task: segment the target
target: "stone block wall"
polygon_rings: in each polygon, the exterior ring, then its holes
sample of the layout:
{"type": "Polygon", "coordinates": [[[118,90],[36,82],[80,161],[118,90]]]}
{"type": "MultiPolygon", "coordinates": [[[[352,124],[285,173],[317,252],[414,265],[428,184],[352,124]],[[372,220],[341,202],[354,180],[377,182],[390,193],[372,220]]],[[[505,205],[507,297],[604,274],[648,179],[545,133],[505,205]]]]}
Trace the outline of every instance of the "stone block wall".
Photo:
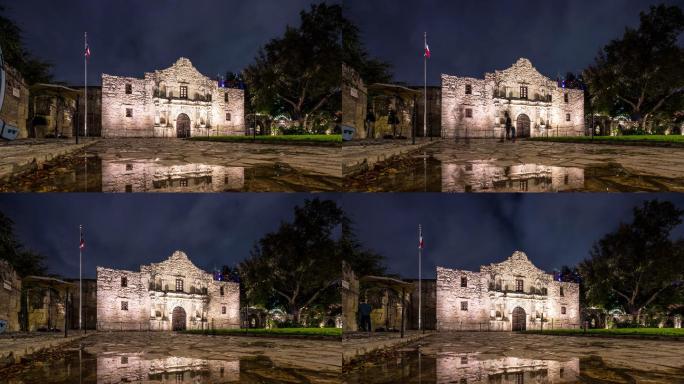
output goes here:
{"type": "Polygon", "coordinates": [[[153,135],[153,126],[154,122],[148,111],[147,95],[144,80],[131,77],[121,77],[102,74],[102,137],[144,137],[153,135]],[[131,86],[131,94],[126,94],[126,85],[131,86]],[[125,116],[130,108],[131,116],[125,116]]]}
{"type": "Polygon", "coordinates": [[[29,91],[28,87],[20,73],[15,69],[4,62],[6,75],[6,85],[4,98],[2,107],[0,110],[0,118],[6,123],[20,129],[17,138],[28,138],[27,124],[29,104],[29,91]]]}
{"type": "Polygon", "coordinates": [[[367,112],[368,94],[367,89],[363,81],[357,72],[349,66],[342,64],[342,124],[356,128],[354,138],[366,138],[367,134],[365,127],[365,120],[367,112]]]}
{"type": "Polygon", "coordinates": [[[358,323],[357,318],[359,299],[359,281],[354,272],[348,264],[343,261],[342,266],[341,301],[342,299],[342,322],[343,332],[356,332],[358,329],[358,323]]]}
{"type": "Polygon", "coordinates": [[[240,303],[239,284],[233,282],[219,281],[212,281],[209,285],[209,299],[207,309],[207,319],[210,327],[217,328],[240,328],[240,303]],[[223,295],[219,294],[222,287],[223,289],[223,295]]]}
{"type": "Polygon", "coordinates": [[[148,279],[140,273],[129,271],[97,267],[97,306],[98,330],[147,330],[149,326],[149,309],[150,305],[147,290],[148,279]],[[127,279],[127,286],[123,288],[121,282],[123,276],[127,279]],[[122,309],[122,303],[126,303],[128,309],[122,309]]]}
{"type": "Polygon", "coordinates": [[[22,286],[20,278],[14,269],[10,266],[8,262],[4,260],[0,260],[0,320],[4,320],[8,322],[6,332],[15,332],[20,330],[19,315],[21,304],[21,292],[22,286]]]}

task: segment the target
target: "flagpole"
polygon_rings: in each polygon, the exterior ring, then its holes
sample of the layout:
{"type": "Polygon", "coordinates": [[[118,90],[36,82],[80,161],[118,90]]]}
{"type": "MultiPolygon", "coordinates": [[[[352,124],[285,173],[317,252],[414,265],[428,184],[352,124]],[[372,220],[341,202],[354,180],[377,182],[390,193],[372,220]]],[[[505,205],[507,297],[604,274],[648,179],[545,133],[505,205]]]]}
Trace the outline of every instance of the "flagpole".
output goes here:
{"type": "Polygon", "coordinates": [[[82,229],[82,225],[79,225],[80,236],[79,241],[79,330],[82,330],[82,274],[82,244],[83,238],[82,229]]]}
{"type": "Polygon", "coordinates": [[[419,270],[418,293],[418,326],[419,330],[422,330],[422,271],[422,246],[423,248],[422,239],[422,228],[419,223],[419,250],[418,254],[419,258],[418,268],[419,270]]]}
{"type": "Polygon", "coordinates": [[[85,32],[84,35],[84,74],[84,107],[85,111],[84,118],[84,136],[87,137],[87,116],[88,112],[87,89],[87,73],[88,53],[87,32],[85,32]]]}
{"type": "MultiPolygon", "coordinates": [[[[424,137],[427,137],[427,83],[426,79],[427,67],[427,56],[428,55],[424,54],[424,117],[424,137]]],[[[427,47],[427,34],[425,31],[424,36],[424,46],[427,47]]]]}

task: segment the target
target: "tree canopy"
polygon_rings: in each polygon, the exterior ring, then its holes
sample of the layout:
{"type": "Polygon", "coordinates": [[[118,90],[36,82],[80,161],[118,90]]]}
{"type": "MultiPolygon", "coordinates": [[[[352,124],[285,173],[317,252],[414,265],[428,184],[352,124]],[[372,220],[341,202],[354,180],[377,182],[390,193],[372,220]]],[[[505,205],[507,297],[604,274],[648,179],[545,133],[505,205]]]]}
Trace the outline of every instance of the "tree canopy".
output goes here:
{"type": "Polygon", "coordinates": [[[14,224],[11,219],[0,212],[0,259],[6,260],[15,270],[21,277],[32,275],[46,275],[47,269],[44,263],[44,257],[38,253],[25,249],[16,236],[14,232],[14,224]]]}
{"type": "Polygon", "coordinates": [[[684,275],[684,241],[671,239],[671,231],[681,223],[684,212],[671,203],[654,200],[645,202],[642,206],[634,209],[634,217],[631,223],[621,223],[615,231],[606,235],[595,244],[590,252],[590,257],[582,262],[579,266],[584,283],[589,304],[609,309],[621,307],[632,316],[634,322],[639,322],[643,311],[651,306],[667,303],[661,299],[682,294],[684,275]]]}
{"type": "Polygon", "coordinates": [[[25,49],[21,29],[12,21],[5,16],[6,11],[4,6],[0,5],[0,42],[5,62],[18,70],[29,85],[36,83],[42,82],[46,83],[52,81],[51,64],[34,57],[25,49]]]}
{"type": "Polygon", "coordinates": [[[660,112],[671,111],[668,121],[674,117],[672,113],[682,106],[684,101],[684,48],[679,46],[677,40],[684,30],[684,15],[681,8],[674,6],[659,5],[650,7],[649,13],[640,12],[640,24],[638,29],[627,28],[621,38],[613,40],[598,53],[593,64],[585,70],[583,76],[591,91],[593,104],[597,110],[613,115],[627,113],[635,120],[640,122],[642,128],[660,112]]]}
{"type": "Polygon", "coordinates": [[[324,111],[332,114],[341,108],[339,95],[341,76],[341,30],[348,21],[343,18],[341,6],[322,4],[312,5],[309,11],[301,11],[300,16],[300,23],[298,27],[287,26],[283,36],[271,40],[259,52],[253,64],[249,65],[244,72],[245,79],[250,90],[251,103],[259,110],[265,110],[272,114],[287,112],[305,128],[313,115],[324,111]]]}

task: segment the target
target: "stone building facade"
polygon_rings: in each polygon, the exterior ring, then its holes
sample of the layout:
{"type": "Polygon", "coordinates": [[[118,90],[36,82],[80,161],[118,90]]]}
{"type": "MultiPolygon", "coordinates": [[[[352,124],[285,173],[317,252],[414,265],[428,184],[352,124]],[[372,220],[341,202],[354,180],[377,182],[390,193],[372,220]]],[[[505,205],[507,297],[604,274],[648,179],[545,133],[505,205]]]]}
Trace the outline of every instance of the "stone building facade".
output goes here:
{"type": "Polygon", "coordinates": [[[19,314],[21,309],[21,296],[22,286],[20,277],[8,262],[4,260],[0,260],[0,320],[5,320],[5,332],[15,332],[20,330],[19,314]]]}
{"type": "Polygon", "coordinates": [[[240,324],[240,312],[239,283],[215,280],[212,275],[196,267],[183,251],[175,251],[166,261],[140,266],[140,272],[120,270],[97,267],[97,312],[98,330],[174,330],[195,329],[238,328],[240,324]]]}
{"type": "Polygon", "coordinates": [[[444,354],[437,357],[435,366],[437,383],[446,383],[489,384],[491,383],[506,384],[533,383],[576,383],[580,372],[580,363],[578,358],[573,358],[566,360],[548,360],[521,358],[509,356],[484,360],[482,355],[476,354],[444,354]]]}
{"type": "Polygon", "coordinates": [[[201,74],[187,58],[180,58],[169,68],[146,73],[143,79],[102,74],[102,137],[179,137],[245,134],[244,116],[244,90],[219,87],[217,82],[201,74]]]}
{"type": "Polygon", "coordinates": [[[582,90],[561,88],[557,83],[537,71],[528,59],[521,58],[509,68],[485,74],[484,79],[454,76],[443,74],[441,78],[442,86],[442,137],[502,138],[505,134],[505,112],[508,112],[518,137],[557,136],[573,136],[584,135],[584,94],[582,90]]]}
{"type": "Polygon", "coordinates": [[[16,138],[27,138],[29,135],[27,127],[27,121],[29,113],[29,89],[24,79],[19,71],[10,66],[4,62],[6,77],[5,93],[2,105],[0,111],[0,119],[7,124],[18,128],[19,132],[16,138]]]}
{"type": "Polygon", "coordinates": [[[555,281],[552,276],[534,266],[523,252],[517,251],[501,263],[482,266],[478,272],[437,267],[436,308],[437,330],[479,330],[502,331],[548,328],[569,328],[578,327],[580,322],[579,293],[579,284],[555,281]]]}

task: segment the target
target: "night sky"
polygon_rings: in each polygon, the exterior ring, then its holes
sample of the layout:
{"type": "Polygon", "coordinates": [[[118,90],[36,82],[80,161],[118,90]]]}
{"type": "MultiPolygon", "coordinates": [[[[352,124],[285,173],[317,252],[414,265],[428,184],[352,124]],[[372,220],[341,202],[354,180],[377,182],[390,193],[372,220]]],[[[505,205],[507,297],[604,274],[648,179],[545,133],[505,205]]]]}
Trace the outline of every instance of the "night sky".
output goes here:
{"type": "Polygon", "coordinates": [[[25,246],[46,256],[50,273],[68,277],[78,277],[78,265],[79,223],[85,227],[84,276],[94,278],[96,265],[138,271],[140,265],[165,260],[176,250],[183,250],[197,266],[209,272],[223,265],[234,266],[247,257],[254,243],[268,232],[276,230],[281,221],[291,221],[293,214],[293,208],[314,196],[307,194],[240,193],[236,194],[135,194],[131,195],[91,194],[0,194],[0,211],[15,221],[15,231],[25,246]]]}
{"type": "MultiPolygon", "coordinates": [[[[428,85],[439,85],[441,73],[482,78],[484,73],[507,68],[521,57],[527,57],[541,73],[552,78],[570,71],[579,72],[591,63],[599,50],[612,39],[620,38],[626,26],[638,27],[640,10],[647,11],[650,5],[660,3],[660,0],[574,0],[570,1],[526,0],[522,1],[492,0],[461,0],[457,1],[439,0],[346,0],[347,17],[355,21],[360,27],[363,39],[371,55],[392,63],[395,80],[415,85],[423,84],[423,33],[427,32],[432,57],[428,61],[428,85]]],[[[664,0],[665,4],[684,6],[684,0],[664,0]]],[[[684,35],[679,40],[684,46],[684,35]]]]}
{"type": "Polygon", "coordinates": [[[142,78],[145,71],[167,68],[181,56],[189,58],[202,73],[211,77],[230,71],[238,72],[251,63],[259,48],[272,38],[281,36],[287,25],[299,26],[299,12],[313,4],[312,0],[204,0],[192,1],[170,0],[149,1],[131,0],[72,0],[66,1],[44,0],[0,0],[8,15],[23,31],[28,50],[36,56],[54,64],[55,80],[73,84],[84,84],[83,56],[84,50],[83,33],[88,32],[91,55],[89,66],[89,85],[100,85],[102,73],[142,78]]]}
{"type": "MultiPolygon", "coordinates": [[[[423,278],[435,278],[435,266],[479,271],[480,265],[503,261],[516,250],[524,251],[536,266],[548,272],[558,269],[563,265],[573,265],[587,257],[592,244],[605,234],[616,229],[620,221],[632,222],[632,207],[641,205],[644,200],[653,199],[667,200],[684,209],[684,194],[597,194],[593,193],[555,194],[421,194],[345,194],[342,201],[346,212],[352,216],[363,244],[386,257],[390,272],[409,278],[418,277],[417,265],[418,224],[422,224],[425,247],[423,255],[423,278]]],[[[680,225],[672,234],[676,237],[684,237],[684,225],[680,225]]]]}

